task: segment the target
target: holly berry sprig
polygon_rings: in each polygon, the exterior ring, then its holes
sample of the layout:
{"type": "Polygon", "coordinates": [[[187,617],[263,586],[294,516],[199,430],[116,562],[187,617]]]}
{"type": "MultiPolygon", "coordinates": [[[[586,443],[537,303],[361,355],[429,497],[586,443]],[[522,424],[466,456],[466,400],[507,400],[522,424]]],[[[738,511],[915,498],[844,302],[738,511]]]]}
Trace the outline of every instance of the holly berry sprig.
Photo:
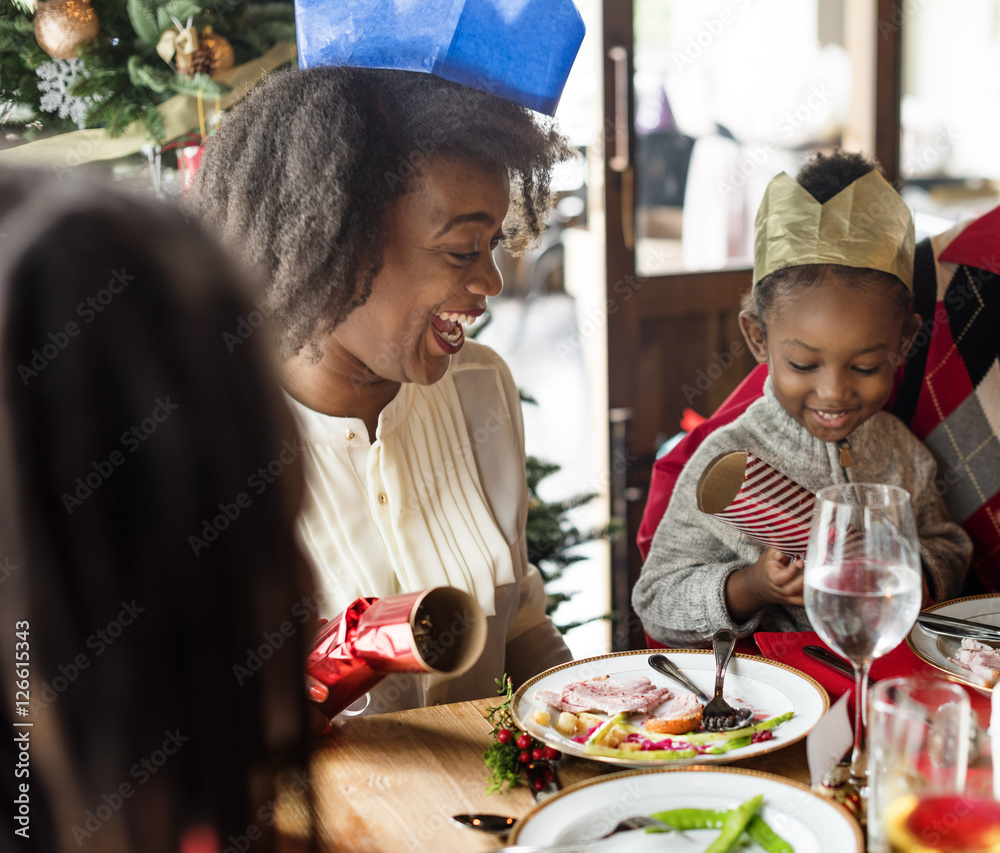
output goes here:
{"type": "MultiPolygon", "coordinates": [[[[484,755],[485,764],[490,773],[490,783],[487,787],[487,792],[492,794],[503,789],[505,784],[510,788],[521,786],[529,769],[537,771],[540,765],[557,760],[562,756],[559,751],[536,740],[530,735],[518,729],[514,723],[511,711],[513,692],[511,679],[506,674],[501,678],[494,679],[498,687],[497,693],[505,698],[499,705],[488,707],[487,720],[492,724],[491,741],[484,755]]],[[[534,771],[531,775],[531,784],[539,791],[546,783],[545,766],[540,774],[534,771]]],[[[547,776],[551,780],[551,770],[547,776]]]]}

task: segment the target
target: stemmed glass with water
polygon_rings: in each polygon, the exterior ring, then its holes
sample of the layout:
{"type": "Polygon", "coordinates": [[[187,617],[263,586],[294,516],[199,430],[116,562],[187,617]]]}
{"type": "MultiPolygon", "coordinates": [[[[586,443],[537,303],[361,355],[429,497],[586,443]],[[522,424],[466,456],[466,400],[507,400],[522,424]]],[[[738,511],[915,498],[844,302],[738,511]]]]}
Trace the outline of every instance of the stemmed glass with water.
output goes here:
{"type": "Polygon", "coordinates": [[[850,774],[851,782],[860,792],[866,788],[864,749],[865,711],[869,671],[873,661],[894,649],[912,629],[920,608],[922,591],[918,539],[909,493],[899,487],[875,484],[839,484],[822,489],[817,493],[805,563],[804,582],[804,604],[810,623],[824,641],[852,663],[855,673],[855,735],[850,774]]]}

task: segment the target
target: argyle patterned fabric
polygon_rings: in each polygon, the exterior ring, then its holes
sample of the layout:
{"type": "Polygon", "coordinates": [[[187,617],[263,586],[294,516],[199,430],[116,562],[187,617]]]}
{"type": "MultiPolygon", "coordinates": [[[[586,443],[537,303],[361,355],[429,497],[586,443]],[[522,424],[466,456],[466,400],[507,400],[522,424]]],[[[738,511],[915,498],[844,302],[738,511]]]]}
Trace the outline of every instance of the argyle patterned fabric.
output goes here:
{"type": "Polygon", "coordinates": [[[922,387],[909,427],[933,452],[939,464],[938,487],[954,520],[962,524],[976,545],[967,592],[1000,592],[1000,276],[988,270],[962,264],[940,263],[940,253],[948,243],[934,241],[937,289],[933,328],[927,346],[927,356],[922,387]]]}

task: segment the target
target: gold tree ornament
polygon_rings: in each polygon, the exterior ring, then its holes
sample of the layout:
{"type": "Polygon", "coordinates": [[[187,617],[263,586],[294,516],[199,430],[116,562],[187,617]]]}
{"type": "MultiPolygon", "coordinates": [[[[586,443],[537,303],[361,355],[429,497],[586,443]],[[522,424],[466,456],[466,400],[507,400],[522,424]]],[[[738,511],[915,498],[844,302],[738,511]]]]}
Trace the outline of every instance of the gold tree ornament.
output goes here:
{"type": "Polygon", "coordinates": [[[34,23],[35,37],[40,47],[54,59],[75,59],[80,48],[88,45],[95,40],[99,32],[100,26],[96,12],[91,8],[89,0],[48,0],[48,2],[39,3],[34,23]]]}

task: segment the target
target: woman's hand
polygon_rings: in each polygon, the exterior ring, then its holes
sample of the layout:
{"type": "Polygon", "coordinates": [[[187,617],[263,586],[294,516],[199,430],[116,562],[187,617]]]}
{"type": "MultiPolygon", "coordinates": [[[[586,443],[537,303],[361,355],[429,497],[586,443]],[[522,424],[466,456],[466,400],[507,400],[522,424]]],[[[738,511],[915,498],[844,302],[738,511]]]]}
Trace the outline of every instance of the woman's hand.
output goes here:
{"type": "Polygon", "coordinates": [[[804,562],[800,559],[793,560],[779,551],[770,548],[765,550],[754,564],[731,574],[727,580],[725,591],[727,606],[734,622],[744,622],[769,604],[803,606],[803,578],[804,562]]]}
{"type": "Polygon", "coordinates": [[[327,686],[314,677],[307,674],[306,679],[307,694],[310,700],[309,711],[309,726],[311,731],[316,734],[328,734],[332,729],[331,721],[323,710],[322,706],[329,696],[329,690],[327,686]]]}
{"type": "MultiPolygon", "coordinates": [[[[321,708],[322,704],[329,698],[329,690],[327,685],[307,673],[306,680],[307,694],[310,700],[310,728],[315,732],[326,734],[330,731],[330,722],[321,708]]],[[[325,624],[328,620],[322,617],[317,624],[317,629],[325,624]]]]}
{"type": "Polygon", "coordinates": [[[327,686],[312,676],[307,674],[306,677],[307,691],[311,701],[318,704],[322,704],[328,698],[329,692],[327,686]]]}

